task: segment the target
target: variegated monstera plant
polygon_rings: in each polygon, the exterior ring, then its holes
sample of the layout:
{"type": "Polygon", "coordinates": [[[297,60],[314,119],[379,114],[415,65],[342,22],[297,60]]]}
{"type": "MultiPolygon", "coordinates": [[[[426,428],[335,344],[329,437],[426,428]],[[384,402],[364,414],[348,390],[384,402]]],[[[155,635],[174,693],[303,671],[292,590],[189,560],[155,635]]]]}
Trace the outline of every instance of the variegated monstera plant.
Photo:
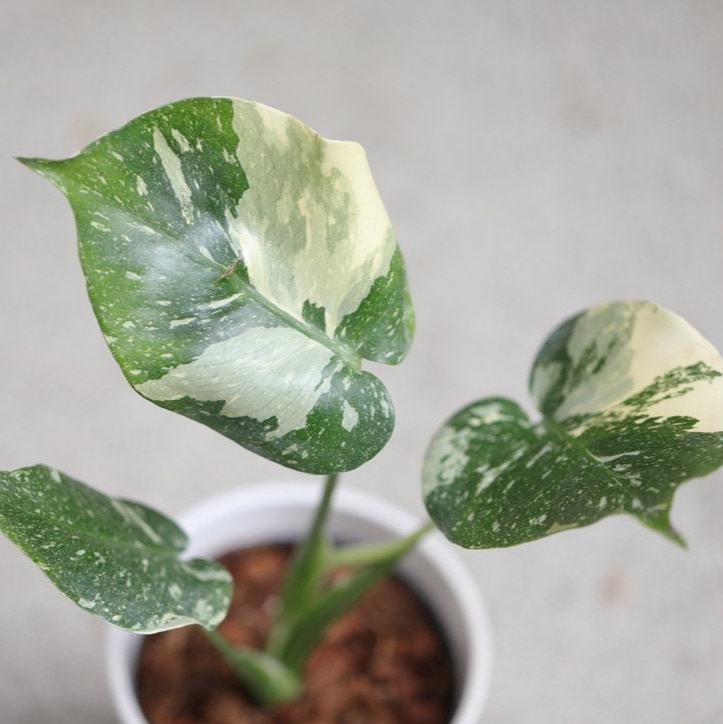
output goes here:
{"type": "Polygon", "coordinates": [[[226,570],[212,561],[183,559],[186,536],[171,520],[139,503],[108,497],[54,469],[41,465],[0,473],[0,528],[79,606],[131,631],[146,633],[198,623],[248,687],[264,704],[287,700],[300,692],[302,664],[328,624],[381,578],[434,524],[452,541],[468,548],[509,546],[588,524],[610,514],[628,513],[677,542],[683,541],[668,520],[676,486],[723,465],[723,359],[685,320],[647,301],[618,301],[595,306],[566,321],[546,340],[533,366],[529,387],[542,417],[533,422],[518,404],[503,398],[481,399],[454,415],[432,439],[423,467],[423,493],[433,523],[397,541],[340,547],[326,539],[325,526],[338,473],[363,465],[388,442],[395,418],[388,392],[378,377],[361,369],[364,360],[394,364],[403,360],[412,339],[413,319],[404,263],[360,145],[326,140],[290,115],[256,103],[227,98],[198,98],[177,102],[141,116],[66,160],[20,159],[63,191],[73,208],[89,296],[107,343],[131,386],[150,401],[205,424],[252,451],[295,470],[328,476],[308,537],[298,545],[282,594],[282,605],[264,650],[236,649],[216,630],[230,603],[231,579],[226,570]],[[350,573],[330,580],[327,573],[344,564],[350,573]]]}

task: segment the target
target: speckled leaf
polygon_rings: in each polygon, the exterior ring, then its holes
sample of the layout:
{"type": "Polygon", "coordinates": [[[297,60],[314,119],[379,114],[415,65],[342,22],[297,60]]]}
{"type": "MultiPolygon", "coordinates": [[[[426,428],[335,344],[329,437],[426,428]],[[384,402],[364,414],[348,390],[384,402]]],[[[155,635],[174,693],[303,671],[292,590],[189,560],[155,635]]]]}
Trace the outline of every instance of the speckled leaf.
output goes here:
{"type": "Polygon", "coordinates": [[[544,417],[534,423],[515,402],[495,397],[474,403],[454,415],[436,435],[428,450],[423,473],[425,501],[434,521],[451,540],[469,548],[508,546],[588,524],[614,513],[628,513],[680,543],[682,539],[669,523],[669,513],[676,487],[688,479],[703,476],[723,465],[723,360],[712,345],[680,317],[647,301],[620,301],[595,306],[562,324],[545,342],[533,366],[530,385],[533,397],[544,417]]]}
{"type": "Polygon", "coordinates": [[[75,214],[81,259],[91,301],[112,353],[135,390],[153,402],[205,424],[261,455],[301,471],[327,473],[354,468],[378,453],[391,435],[395,415],[386,389],[377,377],[360,369],[362,359],[395,364],[404,357],[412,338],[412,316],[403,261],[361,145],[327,140],[291,116],[260,104],[229,98],[198,98],[177,102],[145,114],[91,144],[77,156],[61,161],[22,159],[24,163],[56,183],[67,196],[75,214]]]}
{"type": "Polygon", "coordinates": [[[220,564],[205,559],[179,560],[179,554],[186,548],[187,538],[178,526],[160,513],[138,503],[106,496],[48,466],[39,465],[0,473],[0,530],[32,559],[58,588],[84,609],[118,626],[140,633],[149,633],[196,623],[210,629],[216,627],[224,617],[231,600],[231,576],[220,564]]]}

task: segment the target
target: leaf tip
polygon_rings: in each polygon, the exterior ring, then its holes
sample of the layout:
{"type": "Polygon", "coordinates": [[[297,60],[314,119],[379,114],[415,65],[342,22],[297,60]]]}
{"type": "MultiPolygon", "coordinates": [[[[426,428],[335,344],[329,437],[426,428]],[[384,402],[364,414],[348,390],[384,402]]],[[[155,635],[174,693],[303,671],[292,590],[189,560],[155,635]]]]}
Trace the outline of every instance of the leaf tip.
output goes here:
{"type": "Polygon", "coordinates": [[[48,160],[35,157],[31,157],[15,156],[14,159],[23,165],[31,169],[31,170],[40,172],[41,169],[49,163],[48,160]]]}
{"type": "Polygon", "coordinates": [[[647,527],[659,533],[684,550],[688,550],[688,544],[684,536],[673,527],[669,519],[670,507],[658,511],[635,514],[636,518],[647,527]]]}
{"type": "Polygon", "coordinates": [[[61,172],[63,161],[57,160],[46,159],[35,157],[29,157],[15,156],[15,160],[39,175],[51,181],[62,189],[62,180],[63,176],[61,172]]]}

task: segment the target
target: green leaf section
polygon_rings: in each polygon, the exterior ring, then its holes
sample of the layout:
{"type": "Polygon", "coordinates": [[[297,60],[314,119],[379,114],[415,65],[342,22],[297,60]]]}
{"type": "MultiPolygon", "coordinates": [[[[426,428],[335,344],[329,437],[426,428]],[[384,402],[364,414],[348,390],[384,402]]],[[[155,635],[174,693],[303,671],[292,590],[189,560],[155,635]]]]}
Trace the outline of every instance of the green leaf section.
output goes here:
{"type": "Polygon", "coordinates": [[[413,319],[404,264],[363,151],[359,144],[326,140],[295,118],[261,104],[229,98],[196,98],[173,103],[140,116],[66,160],[20,159],[66,193],[75,214],[80,255],[91,302],[107,341],[126,378],[139,393],[159,405],[207,425],[257,453],[299,471],[328,473],[355,468],[379,452],[391,434],[395,418],[388,392],[377,377],[360,369],[362,359],[394,364],[402,360],[412,339],[413,319]]]}
{"type": "Polygon", "coordinates": [[[426,456],[423,473],[424,498],[431,517],[449,539],[469,549],[509,546],[589,524],[611,514],[626,513],[681,544],[683,540],[670,524],[669,514],[676,488],[684,481],[708,474],[723,465],[723,361],[715,348],[682,318],[648,301],[617,301],[593,307],[562,324],[545,342],[532,367],[530,389],[544,419],[534,423],[515,401],[493,397],[473,403],[454,415],[433,438],[426,456]]]}
{"type": "Polygon", "coordinates": [[[47,466],[37,465],[8,472],[0,472],[0,531],[29,556],[56,586],[82,608],[120,627],[139,633],[151,633],[194,623],[213,629],[224,619],[231,598],[231,576],[217,563],[205,559],[180,560],[179,556],[186,547],[187,537],[177,525],[157,511],[135,502],[107,496],[47,466]]]}

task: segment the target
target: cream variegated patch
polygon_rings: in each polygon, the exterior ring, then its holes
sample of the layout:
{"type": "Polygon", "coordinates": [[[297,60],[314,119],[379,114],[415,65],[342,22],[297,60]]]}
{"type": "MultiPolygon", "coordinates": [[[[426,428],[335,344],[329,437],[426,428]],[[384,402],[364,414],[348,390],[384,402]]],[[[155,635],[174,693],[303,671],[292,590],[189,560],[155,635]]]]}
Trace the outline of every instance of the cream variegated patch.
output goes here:
{"type": "Polygon", "coordinates": [[[293,328],[285,327],[257,327],[224,341],[210,345],[196,360],[173,368],[161,378],[148,381],[136,386],[139,393],[155,401],[171,401],[187,397],[202,402],[224,402],[220,415],[234,418],[249,417],[261,422],[275,417],[278,425],[267,434],[268,439],[274,439],[305,426],[307,417],[321,396],[330,388],[332,373],[327,368],[333,356],[332,351],[293,328]]]}
{"type": "MultiPolygon", "coordinates": [[[[177,200],[186,223],[191,224],[194,218],[194,209],[192,199],[192,193],[183,171],[180,159],[172,150],[160,130],[156,128],[153,134],[154,147],[169,183],[177,200]]],[[[139,195],[144,195],[145,184],[137,188],[139,195]]]]}
{"type": "Polygon", "coordinates": [[[424,496],[429,496],[437,487],[451,485],[464,469],[469,461],[468,450],[469,443],[473,436],[473,429],[456,429],[448,424],[438,432],[432,442],[426,454],[422,476],[424,496]]]}
{"type": "MultiPolygon", "coordinates": [[[[575,374],[576,384],[565,391],[564,399],[555,412],[555,418],[562,420],[577,415],[593,415],[603,413],[644,390],[673,370],[700,364],[720,372],[720,376],[686,381],[677,394],[671,396],[667,390],[647,401],[645,412],[649,417],[667,417],[684,414],[697,420],[693,429],[702,432],[723,431],[723,360],[715,347],[679,315],[649,302],[632,301],[599,305],[591,308],[578,318],[567,344],[567,351],[572,369],[579,370],[585,367],[587,374],[575,374]],[[597,350],[597,356],[586,360],[592,345],[597,350]]],[[[533,394],[536,380],[546,375],[545,366],[533,373],[533,394]]],[[[554,360],[549,366],[559,374],[560,363],[554,360]]]]}
{"type": "Polygon", "coordinates": [[[231,240],[247,267],[250,280],[258,291],[297,319],[302,319],[304,305],[308,302],[325,310],[325,332],[332,337],[345,316],[354,312],[368,295],[375,280],[387,274],[396,247],[387,214],[373,179],[364,149],[357,143],[325,140],[292,116],[260,104],[234,100],[234,127],[239,139],[236,153],[249,181],[249,188],[227,216],[231,240]],[[263,153],[259,152],[259,142],[268,144],[263,153]],[[272,208],[269,199],[278,199],[272,208]]]}

